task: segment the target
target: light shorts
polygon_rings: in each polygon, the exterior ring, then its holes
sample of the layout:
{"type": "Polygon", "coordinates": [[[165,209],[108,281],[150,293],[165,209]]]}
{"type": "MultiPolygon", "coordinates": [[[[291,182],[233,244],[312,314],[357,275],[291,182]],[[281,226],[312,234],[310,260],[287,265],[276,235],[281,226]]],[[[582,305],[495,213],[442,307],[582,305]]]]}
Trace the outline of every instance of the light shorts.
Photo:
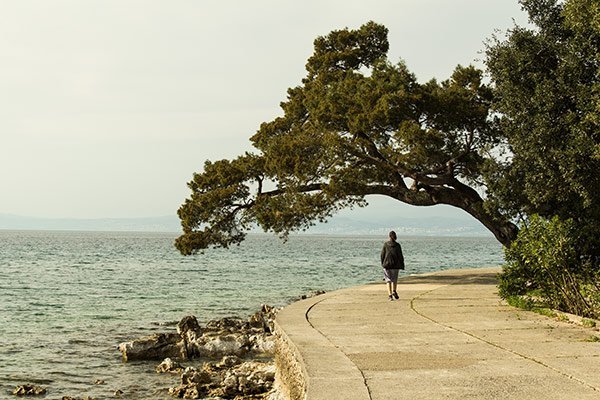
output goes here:
{"type": "Polygon", "coordinates": [[[383,269],[384,271],[384,276],[385,282],[391,282],[396,283],[398,279],[399,271],[399,269],[383,269]]]}

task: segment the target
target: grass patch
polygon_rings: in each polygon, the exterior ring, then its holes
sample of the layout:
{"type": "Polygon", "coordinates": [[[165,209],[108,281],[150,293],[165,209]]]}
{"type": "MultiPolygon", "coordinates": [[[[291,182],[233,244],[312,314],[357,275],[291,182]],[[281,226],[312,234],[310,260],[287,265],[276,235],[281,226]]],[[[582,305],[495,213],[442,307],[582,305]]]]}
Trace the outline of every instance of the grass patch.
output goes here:
{"type": "MultiPolygon", "coordinates": [[[[555,318],[559,317],[557,313],[552,310],[548,308],[538,307],[540,308],[534,308],[530,311],[532,311],[541,315],[543,315],[551,318],[555,318]]],[[[561,315],[561,317],[563,317],[567,319],[567,320],[569,319],[561,315]]]]}
{"type": "Polygon", "coordinates": [[[595,335],[592,335],[588,338],[584,340],[587,342],[600,342],[600,337],[595,335]]]}
{"type": "Polygon", "coordinates": [[[541,315],[552,318],[557,318],[564,321],[569,320],[566,316],[557,314],[556,312],[549,308],[543,303],[534,301],[533,299],[527,296],[510,296],[505,299],[509,305],[523,310],[530,311],[534,312],[541,315]]]}
{"type": "Polygon", "coordinates": [[[569,322],[570,320],[568,316],[564,314],[560,314],[556,316],[559,321],[565,322],[569,322]]]}
{"type": "Polygon", "coordinates": [[[596,321],[592,320],[591,319],[583,318],[581,322],[584,327],[586,327],[593,328],[597,326],[596,321]]]}
{"type": "Polygon", "coordinates": [[[529,298],[521,296],[510,296],[506,298],[507,303],[511,306],[521,309],[529,311],[533,310],[534,307],[535,309],[535,303],[529,298]]]}
{"type": "MultiPolygon", "coordinates": [[[[562,322],[569,322],[570,320],[568,316],[564,314],[556,312],[550,308],[549,309],[547,304],[542,301],[541,302],[539,297],[531,297],[529,294],[520,296],[516,295],[505,298],[506,302],[511,306],[517,308],[527,311],[531,311],[544,316],[555,319],[562,322]]],[[[597,327],[597,321],[589,318],[582,318],[581,325],[585,327],[592,328],[597,327]]],[[[592,341],[600,341],[600,338],[594,336],[592,337],[597,338],[592,341]]]]}

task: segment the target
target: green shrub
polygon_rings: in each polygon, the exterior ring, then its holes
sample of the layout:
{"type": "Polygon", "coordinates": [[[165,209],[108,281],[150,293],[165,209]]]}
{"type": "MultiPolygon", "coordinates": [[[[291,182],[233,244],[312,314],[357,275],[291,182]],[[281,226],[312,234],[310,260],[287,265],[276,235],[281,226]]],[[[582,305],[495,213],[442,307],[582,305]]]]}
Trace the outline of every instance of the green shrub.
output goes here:
{"type": "Polygon", "coordinates": [[[592,262],[580,252],[582,239],[575,223],[571,220],[561,220],[557,216],[549,220],[533,215],[526,226],[522,227],[517,238],[505,252],[507,263],[504,267],[499,282],[499,293],[504,298],[534,294],[549,307],[587,317],[597,317],[600,303],[600,289],[598,283],[598,271],[592,267],[592,262]]]}

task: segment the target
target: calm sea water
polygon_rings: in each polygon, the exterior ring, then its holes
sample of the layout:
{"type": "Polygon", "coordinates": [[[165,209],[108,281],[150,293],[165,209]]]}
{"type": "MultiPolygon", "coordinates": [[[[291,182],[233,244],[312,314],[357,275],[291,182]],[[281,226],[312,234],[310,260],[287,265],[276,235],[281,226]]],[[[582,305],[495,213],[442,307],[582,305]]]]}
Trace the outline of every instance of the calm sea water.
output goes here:
{"type": "MultiPolygon", "coordinates": [[[[17,384],[37,383],[48,388],[48,399],[60,399],[64,396],[111,398],[119,388],[127,399],[169,399],[166,388],[176,385],[176,377],[154,373],[155,362],[121,363],[117,343],[155,332],[175,330],[170,324],[191,313],[203,321],[231,315],[246,316],[256,311],[262,303],[281,306],[310,291],[329,290],[381,280],[378,256],[385,237],[292,236],[285,245],[274,236],[252,235],[241,246],[226,250],[210,250],[203,255],[183,257],[172,247],[176,234],[142,233],[0,231],[0,398],[12,398],[10,393],[17,384]],[[104,380],[106,385],[94,385],[95,380],[104,380]]],[[[498,265],[502,263],[502,248],[493,238],[401,237],[408,273],[419,273],[444,269],[498,265]]]]}

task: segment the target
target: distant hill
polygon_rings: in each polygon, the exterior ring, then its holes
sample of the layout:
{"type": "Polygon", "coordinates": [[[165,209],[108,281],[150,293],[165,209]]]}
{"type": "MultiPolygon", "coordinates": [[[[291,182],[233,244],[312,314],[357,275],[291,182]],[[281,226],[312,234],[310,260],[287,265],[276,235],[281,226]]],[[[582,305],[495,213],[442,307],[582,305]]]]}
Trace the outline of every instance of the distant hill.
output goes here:
{"type": "Polygon", "coordinates": [[[334,217],[328,223],[320,224],[310,228],[307,233],[338,234],[355,234],[386,235],[391,230],[395,230],[399,235],[432,236],[487,236],[491,235],[488,230],[475,219],[469,220],[461,218],[443,217],[421,217],[417,218],[405,217],[398,217],[386,220],[381,220],[373,219],[369,221],[363,221],[345,217],[334,217]]]}
{"type": "MultiPolygon", "coordinates": [[[[391,230],[395,230],[399,235],[432,236],[489,236],[490,232],[476,220],[468,216],[459,216],[445,217],[441,216],[421,217],[406,217],[401,215],[389,217],[374,215],[365,220],[364,215],[356,217],[339,215],[332,217],[328,223],[319,224],[312,227],[304,233],[309,234],[379,235],[385,235],[391,230]]],[[[142,218],[111,218],[91,219],[26,217],[7,214],[0,214],[0,229],[9,230],[68,230],[91,231],[132,231],[155,232],[181,232],[180,220],[175,216],[166,216],[142,218]]]]}
{"type": "Polygon", "coordinates": [[[166,216],[143,218],[111,218],[89,219],[61,218],[44,218],[20,216],[7,214],[0,214],[0,229],[15,230],[69,230],[92,231],[139,231],[162,232],[178,232],[181,230],[179,221],[176,216],[166,216]]]}

